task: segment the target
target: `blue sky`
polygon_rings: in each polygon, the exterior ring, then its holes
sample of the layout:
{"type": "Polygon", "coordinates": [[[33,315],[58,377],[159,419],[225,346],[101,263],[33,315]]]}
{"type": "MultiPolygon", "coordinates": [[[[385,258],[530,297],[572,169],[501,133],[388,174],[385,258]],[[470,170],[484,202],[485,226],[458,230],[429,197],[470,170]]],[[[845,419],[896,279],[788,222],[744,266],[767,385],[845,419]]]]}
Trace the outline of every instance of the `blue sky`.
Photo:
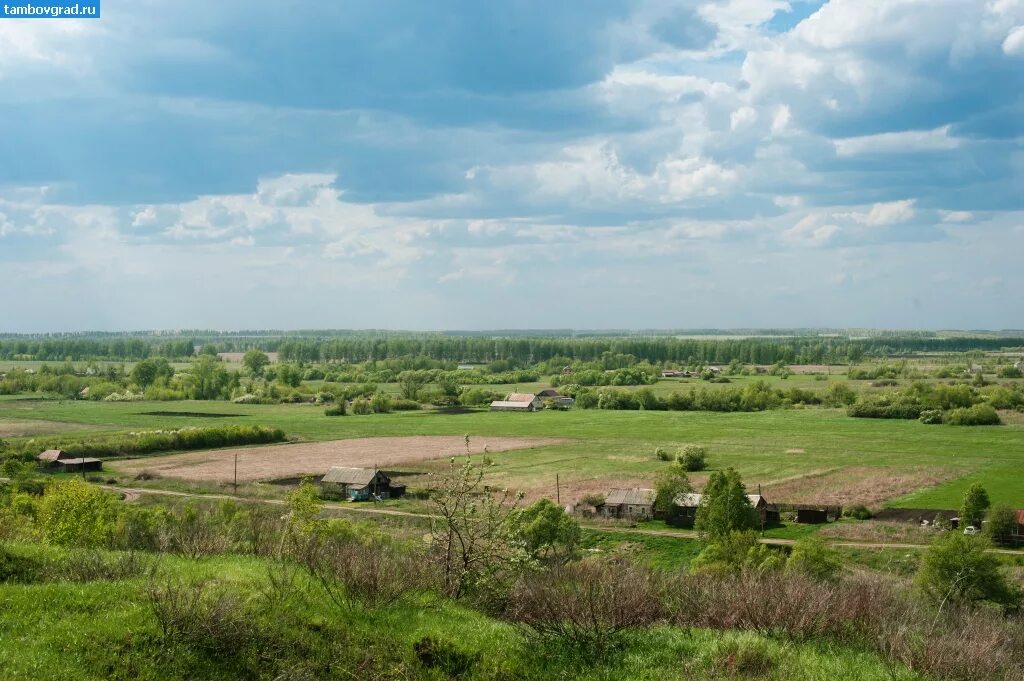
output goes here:
{"type": "Polygon", "coordinates": [[[415,2],[405,0],[310,4],[308,13],[280,3],[139,0],[105,3],[101,20],[0,20],[0,331],[173,328],[558,328],[828,326],[919,328],[1022,328],[1024,317],[1024,0],[804,0],[415,2]]]}

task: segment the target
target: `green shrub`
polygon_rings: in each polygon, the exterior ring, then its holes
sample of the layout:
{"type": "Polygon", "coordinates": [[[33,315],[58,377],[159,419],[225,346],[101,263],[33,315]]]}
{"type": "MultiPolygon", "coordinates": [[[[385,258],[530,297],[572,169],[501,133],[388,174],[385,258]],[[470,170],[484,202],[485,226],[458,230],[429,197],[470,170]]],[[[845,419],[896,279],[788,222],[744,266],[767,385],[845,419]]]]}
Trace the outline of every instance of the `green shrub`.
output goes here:
{"type": "Polygon", "coordinates": [[[985,425],[1000,425],[1002,422],[997,412],[991,405],[982,403],[969,407],[954,409],[950,411],[947,417],[947,423],[954,425],[968,426],[985,425]]]}
{"type": "Polygon", "coordinates": [[[358,415],[368,415],[374,413],[374,411],[369,400],[365,399],[357,399],[352,402],[351,409],[353,414],[358,415]]]}
{"type": "Polygon", "coordinates": [[[860,520],[866,520],[873,517],[873,513],[863,504],[854,504],[844,509],[843,514],[844,516],[860,520]]]}
{"type": "Polygon", "coordinates": [[[941,424],[945,421],[942,409],[930,409],[922,411],[919,417],[919,422],[926,424],[941,424]]]}
{"type": "Polygon", "coordinates": [[[680,453],[677,459],[686,471],[692,472],[704,470],[706,466],[706,459],[707,451],[705,447],[697,445],[686,445],[680,453]]]}
{"type": "Polygon", "coordinates": [[[656,458],[661,461],[670,461],[673,459],[673,455],[669,451],[662,447],[658,447],[655,451],[656,458]]]}
{"type": "Polygon", "coordinates": [[[30,449],[28,443],[21,448],[25,452],[35,454],[42,450],[52,448],[61,449],[77,457],[87,457],[136,456],[159,451],[208,449],[250,444],[264,444],[284,441],[287,437],[281,428],[253,425],[232,425],[230,426],[192,427],[173,430],[141,431],[124,435],[103,436],[85,440],[71,440],[59,438],[33,441],[30,449]]]}
{"type": "Polygon", "coordinates": [[[1018,367],[1011,365],[1000,368],[997,375],[1001,378],[1020,378],[1024,377],[1024,373],[1018,367]]]}
{"type": "Polygon", "coordinates": [[[992,546],[988,541],[979,537],[968,537],[955,531],[934,542],[924,556],[916,578],[916,586],[937,604],[948,600],[961,603],[985,601],[1005,606],[1016,606],[1020,601],[1020,592],[1010,584],[1000,569],[1000,563],[996,556],[986,551],[992,546]]]}
{"type": "Polygon", "coordinates": [[[835,579],[842,569],[842,560],[838,553],[817,537],[807,537],[797,541],[789,558],[786,563],[786,573],[799,573],[821,581],[829,581],[835,579]]]}
{"type": "Polygon", "coordinates": [[[391,409],[395,411],[412,411],[419,410],[422,408],[420,403],[414,400],[399,398],[391,400],[391,409]]]}
{"type": "Polygon", "coordinates": [[[450,677],[457,677],[468,673],[481,657],[479,653],[467,653],[454,644],[444,640],[430,636],[425,636],[413,644],[413,651],[417,659],[425,667],[439,670],[450,677]]]}
{"type": "Polygon", "coordinates": [[[335,404],[326,408],[325,411],[325,416],[344,416],[347,414],[346,403],[342,400],[335,404]]]}

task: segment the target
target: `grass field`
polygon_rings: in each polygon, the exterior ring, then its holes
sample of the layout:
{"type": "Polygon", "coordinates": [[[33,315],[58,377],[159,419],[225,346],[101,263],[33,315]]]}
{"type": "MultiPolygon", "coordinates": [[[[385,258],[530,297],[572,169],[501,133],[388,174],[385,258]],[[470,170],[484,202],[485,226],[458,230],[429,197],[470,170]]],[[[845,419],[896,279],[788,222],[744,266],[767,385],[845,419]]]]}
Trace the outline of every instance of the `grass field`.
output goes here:
{"type": "MultiPolygon", "coordinates": [[[[569,438],[570,443],[495,454],[494,483],[552,496],[557,473],[565,503],[583,492],[618,484],[649,483],[666,464],[655,459],[654,448],[695,442],[709,447],[711,469],[737,467],[750,488],[776,485],[800,488],[805,475],[808,481],[803,489],[814,490],[814,477],[826,474],[832,502],[848,503],[886,483],[884,497],[899,505],[932,508],[955,508],[965,486],[976,479],[988,487],[993,500],[1024,506],[1024,426],[979,427],[929,426],[917,422],[850,418],[841,410],[797,409],[750,413],[592,411],[542,412],[532,414],[480,412],[446,414],[430,411],[365,416],[325,417],[322,409],[308,405],[239,405],[223,402],[111,403],[0,399],[0,420],[77,427],[75,437],[95,431],[151,429],[209,425],[214,420],[202,414],[220,414],[215,423],[261,424],[281,427],[289,436],[314,441],[385,436],[468,435],[482,444],[490,437],[528,437],[569,438]]],[[[427,462],[413,467],[411,472],[430,472],[443,463],[427,462]]]]}

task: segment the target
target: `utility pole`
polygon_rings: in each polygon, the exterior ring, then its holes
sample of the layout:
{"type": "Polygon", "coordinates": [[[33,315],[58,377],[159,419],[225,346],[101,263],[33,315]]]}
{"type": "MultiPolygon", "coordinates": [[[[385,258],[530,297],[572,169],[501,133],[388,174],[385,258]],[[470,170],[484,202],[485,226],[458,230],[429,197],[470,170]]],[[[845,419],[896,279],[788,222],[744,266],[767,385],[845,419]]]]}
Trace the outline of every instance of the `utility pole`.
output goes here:
{"type": "Polygon", "coordinates": [[[237,451],[234,455],[234,480],[233,482],[234,492],[237,496],[237,468],[238,456],[237,451]]]}
{"type": "Polygon", "coordinates": [[[560,489],[559,474],[556,473],[556,496],[557,504],[561,507],[560,500],[560,489]]]}

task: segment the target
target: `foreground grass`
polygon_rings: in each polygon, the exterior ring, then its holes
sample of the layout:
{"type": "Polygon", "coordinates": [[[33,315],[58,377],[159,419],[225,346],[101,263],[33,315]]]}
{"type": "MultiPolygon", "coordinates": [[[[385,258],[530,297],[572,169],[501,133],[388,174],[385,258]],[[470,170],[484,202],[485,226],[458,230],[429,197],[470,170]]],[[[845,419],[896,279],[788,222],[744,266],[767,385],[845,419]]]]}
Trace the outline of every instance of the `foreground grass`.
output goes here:
{"type": "MultiPolygon", "coordinates": [[[[312,585],[303,583],[283,601],[274,597],[267,576],[274,563],[249,557],[220,557],[197,561],[165,556],[160,562],[158,580],[212,580],[235,593],[258,612],[255,634],[263,644],[254,648],[244,640],[236,652],[216,652],[162,637],[147,598],[148,578],[72,583],[0,584],[0,665],[4,679],[191,679],[284,678],[443,679],[452,676],[445,669],[425,666],[413,652],[413,644],[427,636],[451,644],[473,661],[459,679],[712,679],[739,676],[774,679],[853,679],[866,681],[922,678],[903,668],[893,669],[871,653],[824,643],[797,643],[738,632],[717,632],[663,627],[632,633],[617,652],[599,661],[586,660],[570,650],[542,648],[522,630],[452,602],[421,596],[378,609],[336,608],[312,585]]],[[[63,552],[40,547],[8,546],[13,554],[59,560],[63,552]]]]}

